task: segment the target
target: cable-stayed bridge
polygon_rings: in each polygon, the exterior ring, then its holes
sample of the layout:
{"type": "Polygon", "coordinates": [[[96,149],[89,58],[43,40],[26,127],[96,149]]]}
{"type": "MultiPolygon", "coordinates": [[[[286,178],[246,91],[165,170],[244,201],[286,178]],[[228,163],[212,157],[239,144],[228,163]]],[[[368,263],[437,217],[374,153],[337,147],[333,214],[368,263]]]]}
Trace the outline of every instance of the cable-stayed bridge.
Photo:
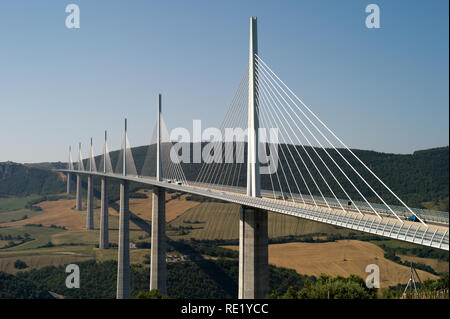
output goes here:
{"type": "Polygon", "coordinates": [[[263,298],[268,292],[268,211],[289,215],[443,250],[449,250],[448,213],[409,208],[396,193],[384,183],[365,161],[346,145],[280,78],[258,54],[257,44],[256,19],[251,17],[249,63],[243,75],[220,128],[207,131],[197,143],[189,143],[183,130],[169,133],[161,114],[162,99],[160,94],[155,130],[144,162],[136,167],[127,133],[126,119],[122,147],[114,166],[109,153],[106,133],[102,158],[97,165],[92,145],[87,159],[83,159],[80,143],[77,163],[73,162],[70,149],[68,168],[60,171],[67,173],[68,192],[70,192],[70,175],[77,176],[76,207],[81,211],[81,175],[88,176],[86,229],[93,229],[93,177],[102,178],[101,194],[100,249],[108,249],[108,204],[107,179],[120,180],[120,206],[117,299],[130,297],[128,184],[134,182],[153,186],[150,287],[166,293],[165,236],[165,190],[169,189],[203,196],[241,205],[239,241],[239,298],[263,298]]]}

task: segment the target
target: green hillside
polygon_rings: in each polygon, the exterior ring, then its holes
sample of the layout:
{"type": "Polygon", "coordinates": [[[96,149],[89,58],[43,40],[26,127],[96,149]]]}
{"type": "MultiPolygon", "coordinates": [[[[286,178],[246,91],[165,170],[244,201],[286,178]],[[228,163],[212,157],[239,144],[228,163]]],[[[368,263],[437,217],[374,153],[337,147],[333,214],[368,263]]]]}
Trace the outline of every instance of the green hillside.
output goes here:
{"type": "Polygon", "coordinates": [[[55,172],[45,169],[27,166],[11,162],[0,163],[0,197],[13,196],[27,196],[33,194],[42,195],[60,193],[64,191],[66,185],[62,178],[62,176],[55,172]]]}

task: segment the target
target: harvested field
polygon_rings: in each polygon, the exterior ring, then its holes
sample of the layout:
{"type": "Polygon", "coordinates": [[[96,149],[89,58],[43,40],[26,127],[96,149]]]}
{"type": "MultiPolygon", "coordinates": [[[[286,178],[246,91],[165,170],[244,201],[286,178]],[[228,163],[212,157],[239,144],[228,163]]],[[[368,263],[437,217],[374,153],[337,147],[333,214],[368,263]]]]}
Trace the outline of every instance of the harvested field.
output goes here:
{"type": "MultiPolygon", "coordinates": [[[[239,235],[239,205],[226,203],[208,202],[204,202],[188,210],[183,214],[179,216],[169,224],[174,227],[187,226],[193,226],[187,235],[179,236],[171,236],[175,238],[218,239],[237,239],[239,235]]],[[[333,226],[306,220],[300,218],[269,212],[268,221],[269,238],[292,235],[301,235],[319,233],[336,234],[338,233],[344,235],[350,233],[351,231],[333,226]]]]}
{"type": "MultiPolygon", "coordinates": [[[[186,201],[186,194],[173,199],[172,198],[175,194],[166,193],[166,223],[171,221],[191,208],[199,205],[200,203],[193,201],[186,201]]],[[[146,192],[147,198],[130,198],[130,210],[135,214],[141,218],[147,220],[151,220],[152,208],[152,192],[146,192]]],[[[115,202],[118,204],[120,202],[115,202]]]]}
{"type": "MultiPolygon", "coordinates": [[[[356,274],[364,279],[369,275],[365,271],[366,266],[370,264],[375,264],[379,266],[380,272],[380,283],[381,289],[401,283],[406,284],[409,278],[409,267],[401,265],[384,258],[384,252],[380,247],[368,242],[353,240],[340,240],[342,241],[323,243],[290,243],[269,245],[269,263],[278,266],[296,270],[298,274],[318,276],[323,273],[329,275],[347,277],[352,274],[356,274]]],[[[430,273],[418,270],[419,275],[422,280],[429,279],[437,279],[438,277],[430,273]]],[[[225,247],[237,250],[238,246],[227,246],[225,247]]]]}
{"type": "Polygon", "coordinates": [[[70,230],[79,230],[85,228],[85,220],[82,213],[75,210],[75,200],[62,199],[55,201],[46,201],[36,204],[43,210],[40,215],[33,216],[23,220],[1,224],[2,226],[11,227],[16,227],[23,226],[27,224],[41,224],[44,226],[56,225],[57,226],[63,226],[70,230]]]}
{"type": "Polygon", "coordinates": [[[411,262],[415,263],[419,263],[427,265],[433,268],[436,272],[441,273],[448,273],[449,271],[449,263],[441,260],[429,258],[424,258],[413,256],[402,255],[398,255],[401,259],[403,261],[411,262]]]}

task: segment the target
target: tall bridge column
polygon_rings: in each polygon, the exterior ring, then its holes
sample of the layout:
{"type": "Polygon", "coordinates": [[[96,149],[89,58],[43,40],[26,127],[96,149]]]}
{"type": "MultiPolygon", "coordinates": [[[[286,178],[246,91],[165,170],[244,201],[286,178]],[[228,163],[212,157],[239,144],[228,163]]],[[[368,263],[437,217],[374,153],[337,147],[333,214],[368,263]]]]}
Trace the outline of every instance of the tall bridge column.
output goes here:
{"type": "Polygon", "coordinates": [[[107,188],[107,182],[106,177],[102,177],[101,182],[101,200],[100,223],[100,231],[99,248],[102,249],[108,249],[109,247],[109,243],[108,232],[109,228],[108,223],[108,196],[106,188],[107,188]]]}
{"type": "Polygon", "coordinates": [[[92,175],[88,175],[88,180],[87,199],[87,203],[86,228],[88,230],[90,230],[94,229],[93,207],[93,177],[92,175]]]}
{"type": "MultiPolygon", "coordinates": [[[[268,292],[268,222],[267,211],[250,207],[242,206],[240,214],[239,251],[239,291],[238,295],[240,299],[245,299],[264,298],[268,292]]],[[[247,195],[251,197],[260,197],[260,183],[259,142],[259,114],[258,110],[259,106],[258,95],[259,89],[257,79],[257,64],[255,61],[255,56],[258,52],[257,47],[257,21],[256,17],[250,17],[249,68],[248,122],[247,181],[247,195]]]]}
{"type": "Polygon", "coordinates": [[[128,193],[128,182],[125,180],[121,180],[120,189],[120,206],[119,229],[118,258],[117,287],[116,299],[124,299],[130,297],[130,253],[129,230],[129,201],[127,191],[128,193]]]}
{"type": "MultiPolygon", "coordinates": [[[[161,293],[165,294],[167,293],[166,284],[166,245],[165,222],[165,189],[160,187],[153,187],[152,208],[152,223],[151,246],[151,259],[150,282],[150,289],[158,289],[161,293]]],[[[157,124],[156,167],[156,180],[161,181],[162,166],[161,153],[161,119],[162,95],[158,95],[157,124]]]]}
{"type": "Polygon", "coordinates": [[[160,187],[153,187],[152,210],[152,223],[151,246],[151,259],[150,282],[150,290],[154,289],[158,289],[161,293],[165,294],[167,293],[166,282],[166,245],[165,222],[165,189],[160,187]]]}
{"type": "Polygon", "coordinates": [[[240,213],[239,250],[239,291],[238,295],[239,299],[252,299],[265,298],[268,292],[269,271],[268,270],[268,216],[267,211],[250,207],[242,206],[240,213]]]}
{"type": "Polygon", "coordinates": [[[81,189],[81,175],[77,173],[76,193],[76,210],[81,211],[82,211],[82,206],[81,189]]]}
{"type": "Polygon", "coordinates": [[[70,194],[71,192],[71,174],[69,173],[67,173],[67,194],[70,194]]]}

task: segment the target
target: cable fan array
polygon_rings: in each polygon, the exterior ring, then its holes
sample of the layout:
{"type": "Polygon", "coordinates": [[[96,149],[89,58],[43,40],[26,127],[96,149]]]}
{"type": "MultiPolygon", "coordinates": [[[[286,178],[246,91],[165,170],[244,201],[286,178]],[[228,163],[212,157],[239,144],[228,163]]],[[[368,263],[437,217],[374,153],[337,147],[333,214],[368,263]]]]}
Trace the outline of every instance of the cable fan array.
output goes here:
{"type": "MultiPolygon", "coordinates": [[[[187,180],[180,162],[176,154],[172,154],[174,142],[170,141],[170,136],[162,114],[161,117],[161,134],[160,138],[161,152],[161,169],[162,167],[161,178],[164,180],[177,183],[188,184],[188,180],[187,180]]],[[[151,142],[147,150],[146,156],[142,167],[141,174],[142,176],[156,177],[156,162],[157,150],[156,146],[157,142],[157,137],[156,124],[152,135],[151,142]]]]}
{"type": "Polygon", "coordinates": [[[115,168],[114,173],[119,174],[124,174],[124,168],[125,170],[125,174],[127,175],[131,175],[138,176],[136,167],[132,153],[131,147],[129,141],[127,131],[126,133],[125,131],[124,136],[118,157],[115,168]],[[125,159],[125,165],[123,165],[124,161],[125,159]],[[124,151],[125,153],[125,158],[124,155],[124,151]]]}
{"type": "Polygon", "coordinates": [[[330,208],[338,208],[346,213],[349,209],[355,210],[360,214],[367,212],[375,213],[380,219],[379,209],[375,209],[373,202],[377,202],[384,205],[385,210],[401,221],[401,219],[387,202],[385,198],[389,198],[390,202],[396,201],[423,222],[369,167],[328,128],[324,123],[275,73],[259,56],[255,54],[259,117],[264,127],[277,127],[279,131],[279,153],[280,168],[271,180],[272,192],[278,191],[282,199],[316,205],[324,205],[330,208]]]}
{"type": "Polygon", "coordinates": [[[236,188],[244,186],[246,175],[246,141],[235,137],[230,140],[224,140],[227,135],[231,132],[231,129],[246,129],[247,125],[248,111],[248,68],[242,76],[240,82],[223,121],[219,129],[221,133],[221,139],[207,142],[203,140],[202,154],[204,159],[206,155],[212,155],[214,161],[208,162],[204,162],[199,172],[195,181],[196,183],[214,185],[220,185],[224,187],[236,188]]]}
{"type": "MultiPolygon", "coordinates": [[[[277,75],[259,56],[255,54],[256,108],[260,131],[265,133],[260,135],[258,156],[262,167],[276,163],[274,171],[261,175],[261,193],[263,197],[299,204],[319,206],[342,211],[346,214],[350,211],[363,215],[367,213],[374,214],[381,219],[381,214],[390,215],[402,221],[398,215],[387,202],[398,202],[400,207],[426,225],[361,159],[357,154],[348,147],[331,130],[277,75]],[[277,131],[277,140],[270,140],[266,137],[271,129],[277,131]]],[[[208,139],[201,142],[202,160],[202,165],[181,163],[164,121],[161,115],[161,176],[164,181],[195,186],[199,185],[241,193],[245,193],[247,173],[247,143],[249,78],[248,67],[242,76],[234,96],[231,101],[224,119],[219,127],[220,137],[213,135],[208,139]],[[185,171],[189,171],[190,179],[186,178],[185,171]]],[[[103,158],[99,167],[100,172],[119,174],[138,175],[127,133],[125,129],[121,150],[117,154],[115,169],[113,171],[105,134],[105,142],[103,158]]],[[[156,177],[156,143],[157,133],[155,128],[145,158],[142,162],[141,176],[156,177]]],[[[86,166],[89,171],[97,171],[91,142],[90,158],[86,166]]],[[[77,169],[85,171],[80,146],[77,169]]],[[[69,167],[73,167],[70,154],[69,167]]]]}

